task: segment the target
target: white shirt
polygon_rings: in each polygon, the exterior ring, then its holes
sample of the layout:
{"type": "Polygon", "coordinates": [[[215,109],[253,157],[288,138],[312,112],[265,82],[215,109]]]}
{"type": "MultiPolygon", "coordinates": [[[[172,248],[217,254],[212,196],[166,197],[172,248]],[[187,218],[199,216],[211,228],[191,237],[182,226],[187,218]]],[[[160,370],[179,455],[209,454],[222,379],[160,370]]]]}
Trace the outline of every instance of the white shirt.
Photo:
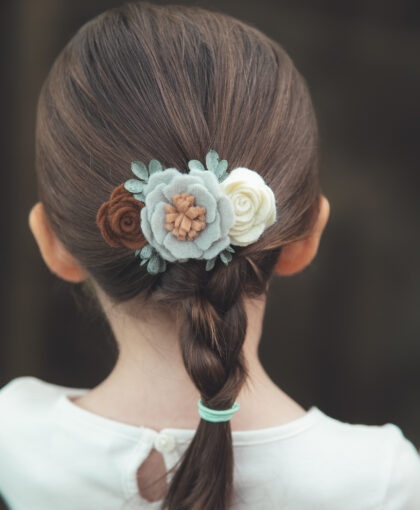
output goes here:
{"type": "MultiPolygon", "coordinates": [[[[173,466],[194,435],[194,429],[164,429],[160,431],[145,427],[137,427],[103,417],[83,409],[67,398],[85,393],[90,390],[58,386],[30,376],[14,378],[0,390],[0,493],[11,510],[99,510],[159,509],[159,502],[149,502],[139,495],[136,482],[136,472],[153,447],[162,453],[167,469],[173,466]]],[[[420,510],[420,457],[416,449],[396,425],[390,423],[379,426],[345,423],[332,418],[316,407],[311,407],[305,415],[291,422],[268,428],[233,432],[234,458],[234,510],[420,510]]]]}

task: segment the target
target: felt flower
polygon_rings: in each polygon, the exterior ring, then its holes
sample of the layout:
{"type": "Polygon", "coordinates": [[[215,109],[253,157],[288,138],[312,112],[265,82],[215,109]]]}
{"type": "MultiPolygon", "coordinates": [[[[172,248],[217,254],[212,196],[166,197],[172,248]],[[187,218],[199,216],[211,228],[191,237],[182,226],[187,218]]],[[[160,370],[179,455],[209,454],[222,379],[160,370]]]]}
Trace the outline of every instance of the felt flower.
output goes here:
{"type": "Polygon", "coordinates": [[[108,244],[113,247],[125,246],[131,249],[139,249],[146,245],[147,241],[143,235],[140,228],[140,212],[143,208],[145,204],[133,198],[131,193],[124,188],[124,184],[121,184],[113,190],[109,201],[103,203],[97,213],[96,220],[103,237],[108,244]]]}
{"type": "MultiPolygon", "coordinates": [[[[277,220],[274,194],[258,173],[246,168],[237,168],[227,173],[227,160],[220,160],[216,151],[210,150],[205,157],[206,168],[198,159],[188,161],[189,173],[182,173],[173,167],[164,170],[160,162],[154,159],[146,166],[142,161],[132,161],[131,168],[135,178],[128,179],[122,186],[129,192],[138,203],[141,228],[145,243],[139,243],[135,253],[140,259],[140,265],[147,264],[148,273],[155,274],[166,270],[167,262],[184,262],[191,258],[196,259],[205,259],[207,272],[213,268],[218,258],[226,265],[230,262],[235,251],[232,245],[245,246],[257,240],[264,230],[277,220]]],[[[108,231],[104,232],[115,243],[108,231]]]]}
{"type": "Polygon", "coordinates": [[[229,198],[233,207],[235,218],[234,225],[228,230],[232,245],[244,246],[248,245],[256,241],[265,229],[271,225],[276,221],[276,209],[274,193],[261,176],[256,172],[246,168],[239,167],[231,171],[220,185],[223,191],[229,198]]]}
{"type": "Polygon", "coordinates": [[[224,194],[215,173],[197,168],[192,168],[188,174],[182,173],[174,168],[169,168],[163,171],[156,172],[149,176],[147,182],[141,191],[145,199],[145,206],[141,211],[141,227],[144,235],[148,242],[163,259],[172,262],[178,261],[184,262],[190,258],[199,259],[213,259],[229,246],[230,240],[228,233],[234,223],[234,213],[230,199],[224,194]]]}

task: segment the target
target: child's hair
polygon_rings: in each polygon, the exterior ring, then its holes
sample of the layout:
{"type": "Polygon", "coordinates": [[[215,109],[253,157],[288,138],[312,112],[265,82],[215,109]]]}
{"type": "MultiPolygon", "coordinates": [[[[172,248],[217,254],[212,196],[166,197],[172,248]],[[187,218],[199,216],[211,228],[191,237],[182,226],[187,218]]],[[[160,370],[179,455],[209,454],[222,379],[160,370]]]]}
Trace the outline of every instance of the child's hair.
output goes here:
{"type": "MultiPolygon", "coordinates": [[[[81,27],[56,59],[42,88],[38,104],[36,132],[36,162],[39,196],[55,234],[114,303],[137,302],[139,317],[148,306],[163,306],[176,317],[179,330],[180,347],[187,372],[198,389],[204,404],[212,409],[226,409],[232,406],[248,374],[242,349],[247,327],[243,298],[261,296],[266,292],[282,245],[308,237],[319,211],[318,146],[316,122],[309,94],[304,81],[283,49],[257,29],[228,15],[193,6],[164,6],[145,3],[128,3],[102,13],[81,27]],[[109,197],[114,188],[131,177],[130,161],[158,159],[165,167],[175,167],[187,173],[187,162],[192,159],[202,160],[211,148],[229,162],[229,168],[244,166],[259,173],[275,193],[278,219],[254,244],[237,248],[229,265],[218,262],[210,272],[202,260],[173,263],[162,273],[152,276],[127,247],[114,248],[106,244],[95,220],[98,209],[109,197]]],[[[162,509],[224,510],[230,507],[233,497],[233,453],[230,421],[214,423],[201,419],[195,435],[176,467],[162,509]]]]}

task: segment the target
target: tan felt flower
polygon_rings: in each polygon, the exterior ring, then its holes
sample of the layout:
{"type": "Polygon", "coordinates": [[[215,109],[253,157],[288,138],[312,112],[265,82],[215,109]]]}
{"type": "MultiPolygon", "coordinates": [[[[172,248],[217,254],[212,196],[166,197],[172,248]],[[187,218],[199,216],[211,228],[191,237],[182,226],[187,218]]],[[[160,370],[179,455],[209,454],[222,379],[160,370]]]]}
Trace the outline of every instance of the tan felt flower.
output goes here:
{"type": "Polygon", "coordinates": [[[196,238],[199,232],[205,228],[206,224],[205,216],[206,208],[194,205],[195,201],[195,197],[187,192],[182,194],[177,194],[172,197],[172,201],[174,205],[168,204],[165,206],[166,216],[166,221],[165,226],[166,230],[171,231],[180,240],[191,240],[196,238]]]}
{"type": "Polygon", "coordinates": [[[124,188],[124,182],[116,187],[112,193],[109,201],[103,203],[97,213],[96,221],[106,242],[113,247],[117,247],[124,246],[134,250],[141,248],[147,244],[147,241],[143,235],[140,224],[140,213],[145,204],[134,198],[131,193],[124,188]]]}

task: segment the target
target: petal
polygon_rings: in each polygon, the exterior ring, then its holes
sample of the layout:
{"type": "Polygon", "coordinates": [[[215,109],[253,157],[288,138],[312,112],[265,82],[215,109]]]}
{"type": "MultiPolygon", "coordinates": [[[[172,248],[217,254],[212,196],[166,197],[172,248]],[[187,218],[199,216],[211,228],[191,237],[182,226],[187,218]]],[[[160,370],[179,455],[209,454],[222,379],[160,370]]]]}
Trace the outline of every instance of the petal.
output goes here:
{"type": "Polygon", "coordinates": [[[159,202],[156,206],[151,216],[150,221],[150,226],[152,230],[154,238],[158,244],[162,244],[163,241],[168,231],[165,227],[166,221],[166,214],[165,206],[168,205],[164,202],[159,202]]]}
{"type": "Polygon", "coordinates": [[[264,224],[259,224],[254,226],[246,231],[242,233],[237,234],[231,231],[230,234],[231,240],[231,244],[241,246],[245,246],[254,242],[258,239],[264,230],[265,226],[264,224]]]}
{"type": "Polygon", "coordinates": [[[197,178],[192,178],[189,174],[185,174],[177,173],[180,174],[176,176],[165,186],[164,193],[167,201],[172,202],[173,196],[177,194],[181,194],[187,191],[188,185],[197,182],[199,182],[197,178]]]}
{"type": "MultiPolygon", "coordinates": [[[[151,246],[156,249],[161,256],[165,259],[173,263],[177,259],[161,244],[157,243],[154,237],[147,217],[146,208],[143,208],[141,212],[141,224],[144,237],[146,238],[151,246]]],[[[168,234],[173,235],[169,231],[168,234]]]]}
{"type": "Polygon", "coordinates": [[[244,195],[239,195],[234,194],[231,198],[231,201],[235,215],[236,223],[253,223],[255,218],[256,206],[252,199],[244,195]]]}
{"type": "MultiPolygon", "coordinates": [[[[174,262],[177,261],[177,257],[174,256],[164,245],[165,244],[156,244],[155,248],[161,256],[161,257],[170,262],[174,262]]],[[[171,232],[167,233],[173,237],[174,237],[172,233],[171,232]]]]}
{"type": "Polygon", "coordinates": [[[219,200],[217,205],[220,217],[220,230],[222,236],[226,236],[231,228],[233,227],[235,220],[235,216],[232,204],[230,200],[227,196],[223,196],[219,200]]]}
{"type": "Polygon", "coordinates": [[[141,229],[143,233],[144,236],[151,245],[154,246],[153,240],[154,242],[153,234],[150,225],[147,213],[148,213],[147,206],[143,208],[142,209],[140,213],[141,229]]]}
{"type": "Polygon", "coordinates": [[[173,168],[168,168],[161,172],[157,172],[150,176],[148,183],[144,189],[145,196],[146,195],[153,191],[159,184],[163,183],[168,184],[174,177],[181,173],[177,169],[173,168]]]}
{"type": "Polygon", "coordinates": [[[199,248],[196,244],[196,240],[192,241],[183,241],[179,240],[170,232],[168,232],[163,241],[163,246],[170,252],[172,256],[178,259],[183,258],[201,258],[203,252],[199,248]]]}
{"type": "Polygon", "coordinates": [[[230,240],[229,235],[218,240],[211,245],[211,247],[204,252],[203,258],[208,259],[210,259],[216,256],[222,251],[230,244],[230,240]]]}
{"type": "Polygon", "coordinates": [[[260,194],[261,194],[259,207],[256,213],[254,222],[259,223],[263,222],[265,225],[267,219],[270,215],[274,202],[272,196],[273,198],[273,193],[271,189],[267,187],[266,189],[260,190],[260,194]]]}
{"type": "Polygon", "coordinates": [[[110,201],[112,202],[120,200],[122,197],[126,198],[128,190],[125,189],[124,184],[125,183],[122,183],[113,190],[110,197],[110,201]]]}
{"type": "Polygon", "coordinates": [[[188,192],[195,197],[195,204],[201,207],[206,207],[206,222],[209,223],[213,222],[216,216],[217,206],[216,200],[213,196],[202,184],[198,183],[188,185],[188,192]]]}
{"type": "Polygon", "coordinates": [[[266,222],[266,227],[268,227],[275,223],[277,219],[277,212],[275,204],[274,204],[270,214],[267,219],[266,222]]]}
{"type": "Polygon", "coordinates": [[[207,250],[213,243],[219,239],[221,235],[220,224],[220,217],[217,213],[216,219],[211,223],[207,223],[206,227],[201,231],[198,236],[195,240],[196,245],[202,250],[207,250]]]}
{"type": "Polygon", "coordinates": [[[238,167],[229,172],[228,177],[223,181],[222,186],[225,190],[238,183],[243,183],[248,188],[260,188],[266,184],[264,180],[261,175],[254,171],[244,167],[238,167]]]}
{"type": "MultiPolygon", "coordinates": [[[[162,193],[165,187],[165,183],[159,183],[155,188],[146,195],[146,207],[145,207],[148,211],[148,216],[149,220],[150,220],[154,210],[158,203],[167,203],[166,196],[162,193]]],[[[158,175],[157,173],[153,175],[158,175]]]]}
{"type": "Polygon", "coordinates": [[[194,169],[190,171],[189,175],[197,177],[201,180],[204,186],[207,190],[210,193],[214,196],[216,200],[221,196],[222,190],[216,176],[210,171],[194,169]]]}
{"type": "Polygon", "coordinates": [[[238,185],[230,196],[232,200],[239,200],[239,206],[241,198],[246,201],[250,201],[254,206],[256,210],[258,208],[262,198],[262,192],[261,188],[256,188],[258,187],[253,188],[248,186],[238,185]]]}
{"type": "Polygon", "coordinates": [[[266,227],[267,227],[273,224],[276,220],[276,201],[275,196],[271,188],[268,188],[267,191],[268,195],[267,199],[268,198],[267,202],[269,206],[269,212],[266,216],[265,219],[265,223],[266,227]]]}
{"type": "Polygon", "coordinates": [[[110,204],[109,200],[108,202],[104,202],[100,207],[97,213],[96,220],[98,224],[99,225],[104,219],[107,215],[108,213],[108,209],[110,204]]]}

